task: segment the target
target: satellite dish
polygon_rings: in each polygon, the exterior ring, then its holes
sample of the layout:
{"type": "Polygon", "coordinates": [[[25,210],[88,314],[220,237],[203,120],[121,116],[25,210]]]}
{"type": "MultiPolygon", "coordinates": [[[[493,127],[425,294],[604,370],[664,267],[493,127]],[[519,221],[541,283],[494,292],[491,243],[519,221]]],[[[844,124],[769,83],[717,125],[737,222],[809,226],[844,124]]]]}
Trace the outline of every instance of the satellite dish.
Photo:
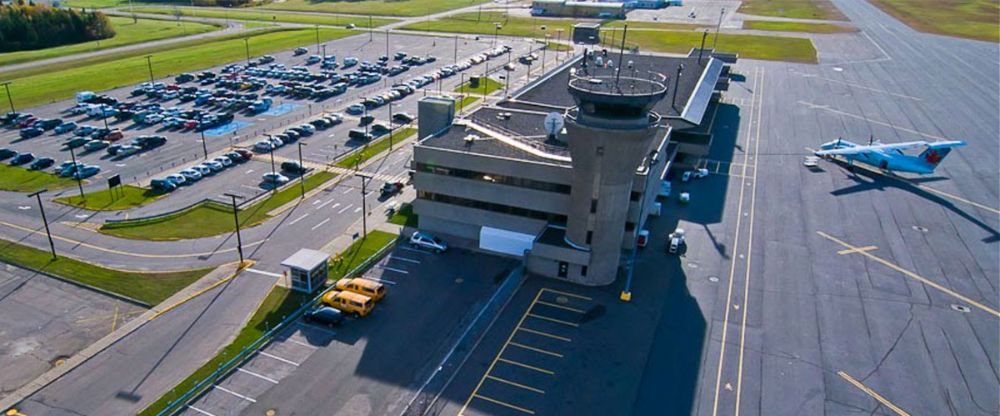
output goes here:
{"type": "Polygon", "coordinates": [[[543,124],[546,132],[548,133],[549,137],[555,137],[557,133],[563,129],[564,124],[564,120],[563,115],[557,112],[550,112],[545,118],[543,124]]]}

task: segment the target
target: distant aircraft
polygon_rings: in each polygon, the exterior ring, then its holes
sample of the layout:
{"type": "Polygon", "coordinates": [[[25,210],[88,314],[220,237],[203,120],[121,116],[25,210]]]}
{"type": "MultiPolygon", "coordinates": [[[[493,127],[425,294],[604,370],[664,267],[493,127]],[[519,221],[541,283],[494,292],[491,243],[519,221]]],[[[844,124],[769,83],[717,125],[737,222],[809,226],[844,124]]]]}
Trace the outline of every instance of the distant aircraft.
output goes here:
{"type": "Polygon", "coordinates": [[[843,156],[851,166],[856,161],[877,167],[883,170],[921,174],[928,174],[933,173],[937,166],[950,152],[952,148],[965,146],[965,141],[940,141],[934,142],[918,141],[890,144],[881,144],[872,137],[867,145],[861,145],[840,138],[822,145],[820,150],[815,152],[816,156],[826,157],[835,156],[843,156]],[[923,152],[918,155],[909,155],[902,151],[918,148],[925,148],[923,152]]]}

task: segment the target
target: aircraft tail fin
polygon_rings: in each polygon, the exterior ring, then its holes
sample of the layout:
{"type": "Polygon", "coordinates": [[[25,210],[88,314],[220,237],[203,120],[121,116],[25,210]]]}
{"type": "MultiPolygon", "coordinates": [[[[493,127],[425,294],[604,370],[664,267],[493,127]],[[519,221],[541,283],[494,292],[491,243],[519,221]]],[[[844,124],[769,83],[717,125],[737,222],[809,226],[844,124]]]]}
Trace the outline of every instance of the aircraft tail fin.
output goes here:
{"type": "Polygon", "coordinates": [[[932,143],[928,145],[927,149],[920,154],[919,158],[926,163],[932,166],[936,166],[951,152],[952,148],[964,146],[966,144],[961,141],[951,141],[949,142],[944,142],[932,143]]]}

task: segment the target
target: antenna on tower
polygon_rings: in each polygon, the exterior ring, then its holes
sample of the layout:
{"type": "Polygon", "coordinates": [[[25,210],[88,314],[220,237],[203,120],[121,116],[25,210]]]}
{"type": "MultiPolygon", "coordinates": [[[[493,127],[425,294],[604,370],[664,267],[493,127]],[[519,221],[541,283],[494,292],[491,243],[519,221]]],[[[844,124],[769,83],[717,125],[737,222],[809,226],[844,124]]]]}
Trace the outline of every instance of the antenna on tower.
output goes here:
{"type": "Polygon", "coordinates": [[[628,26],[626,23],[624,26],[623,33],[621,41],[620,53],[618,61],[620,62],[617,68],[616,73],[615,88],[620,90],[618,87],[618,83],[620,76],[621,68],[622,66],[624,49],[628,26]]]}

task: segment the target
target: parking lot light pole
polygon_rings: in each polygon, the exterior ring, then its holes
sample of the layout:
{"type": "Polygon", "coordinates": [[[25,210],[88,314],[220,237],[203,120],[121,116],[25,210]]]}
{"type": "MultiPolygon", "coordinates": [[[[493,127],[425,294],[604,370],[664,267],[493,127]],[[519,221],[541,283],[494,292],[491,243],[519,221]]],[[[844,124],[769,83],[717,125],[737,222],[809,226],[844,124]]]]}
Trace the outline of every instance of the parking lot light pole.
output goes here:
{"type": "Polygon", "coordinates": [[[250,57],[249,48],[248,37],[244,37],[245,49],[246,58],[248,66],[250,63],[250,57]]]}
{"type": "Polygon", "coordinates": [[[109,127],[107,120],[107,116],[106,107],[102,107],[106,104],[101,104],[102,116],[103,122],[106,130],[110,130],[109,127]]]}
{"type": "Polygon", "coordinates": [[[146,55],[145,57],[147,61],[147,65],[150,78],[150,84],[154,83],[154,78],[152,69],[151,60],[152,55],[146,55]]]}
{"type": "MultiPolygon", "coordinates": [[[[641,227],[635,229],[635,236],[633,241],[633,245],[628,263],[628,268],[625,286],[620,295],[620,300],[627,302],[631,300],[631,286],[632,280],[638,248],[638,240],[641,227]]],[[[647,193],[648,189],[648,179],[652,171],[651,168],[659,162],[657,158],[659,152],[654,149],[647,155],[646,160],[647,168],[646,172],[647,176],[643,186],[643,193],[639,208],[639,216],[637,222],[637,226],[642,223],[646,201],[649,196],[647,193]]]]}
{"type": "Polygon", "coordinates": [[[464,108],[464,88],[465,80],[464,82],[465,73],[463,72],[461,73],[460,88],[460,98],[459,113],[461,113],[464,108]]]}
{"type": "Polygon", "coordinates": [[[458,44],[459,36],[455,34],[454,41],[455,39],[454,48],[454,64],[457,64],[458,48],[458,44]]]}
{"type": "Polygon", "coordinates": [[[545,72],[546,54],[549,44],[550,34],[546,33],[544,37],[545,41],[543,45],[542,52],[543,52],[542,57],[542,62],[541,71],[544,75],[545,72]]]}
{"type": "Polygon", "coordinates": [[[323,44],[322,47],[322,58],[325,60],[327,56],[326,53],[326,44],[323,44]]]}
{"type": "Polygon", "coordinates": [[[314,25],[315,29],[316,45],[317,48],[316,53],[319,54],[320,52],[320,45],[319,28],[318,24],[314,25]]]}
{"type": "Polygon", "coordinates": [[[368,26],[369,32],[370,38],[369,36],[369,41],[372,41],[373,39],[373,32],[372,15],[369,15],[369,24],[368,26]]]}
{"type": "Polygon", "coordinates": [[[298,147],[298,152],[299,164],[302,169],[300,172],[300,184],[301,194],[300,198],[304,199],[304,194],[305,190],[304,183],[305,170],[303,162],[302,151],[302,147],[308,145],[300,141],[297,143],[298,147]]]}
{"type": "Polygon", "coordinates": [[[561,53],[560,54],[561,44],[561,36],[564,30],[564,29],[560,28],[556,30],[557,32],[557,44],[560,45],[558,50],[557,48],[556,53],[556,58],[557,62],[559,61],[561,53]]]}
{"type": "Polygon", "coordinates": [[[57,259],[56,250],[55,252],[54,244],[50,230],[47,221],[44,209],[40,195],[41,194],[47,191],[47,189],[42,189],[26,196],[29,198],[36,197],[40,211],[50,246],[51,251],[53,260],[57,259]]]}
{"type": "MultiPolygon", "coordinates": [[[[273,142],[272,142],[269,147],[270,159],[272,170],[272,177],[276,177],[276,173],[274,156],[273,149],[274,151],[274,146],[273,142]]],[[[272,189],[273,192],[277,190],[277,186],[273,186],[272,189]]],[[[269,138],[271,137],[270,135],[269,138]]]]}
{"type": "Polygon", "coordinates": [[[199,113],[199,123],[198,128],[200,132],[203,149],[204,159],[207,160],[207,147],[206,140],[204,132],[203,119],[203,113],[199,113]]]}
{"type": "Polygon", "coordinates": [[[71,154],[71,160],[74,166],[74,170],[72,174],[74,178],[76,178],[81,199],[85,200],[85,198],[79,173],[80,169],[75,158],[75,153],[74,148],[70,147],[69,149],[71,154]]]}
{"type": "Polygon", "coordinates": [[[500,23],[498,22],[494,22],[494,26],[495,26],[493,42],[491,47],[495,48],[497,42],[498,32],[501,28],[502,27],[500,23]]]}
{"type": "Polygon", "coordinates": [[[242,247],[242,243],[238,213],[238,210],[236,200],[239,199],[243,199],[243,197],[241,196],[229,193],[224,193],[225,196],[229,196],[231,198],[237,238],[237,248],[239,255],[240,263],[242,267],[244,260],[242,247]]]}
{"type": "Polygon", "coordinates": [[[712,46],[713,52],[715,50],[719,34],[719,32],[721,29],[721,24],[723,20],[726,11],[727,10],[723,7],[720,12],[720,16],[718,21],[716,33],[713,40],[713,48],[712,46]]]}
{"type": "Polygon", "coordinates": [[[393,123],[392,104],[391,99],[388,104],[389,118],[388,116],[389,138],[389,148],[388,150],[390,154],[392,152],[393,138],[393,123]]]}
{"type": "Polygon", "coordinates": [[[390,32],[388,29],[385,31],[386,35],[386,57],[389,57],[390,51],[390,32]]]}
{"type": "Polygon", "coordinates": [[[16,111],[13,103],[11,94],[10,93],[9,86],[11,83],[11,81],[6,81],[1,84],[5,87],[6,93],[11,110],[12,113],[16,111]]]}
{"type": "Polygon", "coordinates": [[[370,181],[373,177],[371,175],[363,172],[359,172],[355,174],[355,175],[361,178],[362,184],[361,190],[362,202],[362,214],[363,232],[362,237],[365,237],[367,234],[367,221],[366,219],[367,215],[366,194],[366,186],[367,182],[366,179],[370,181]]]}

